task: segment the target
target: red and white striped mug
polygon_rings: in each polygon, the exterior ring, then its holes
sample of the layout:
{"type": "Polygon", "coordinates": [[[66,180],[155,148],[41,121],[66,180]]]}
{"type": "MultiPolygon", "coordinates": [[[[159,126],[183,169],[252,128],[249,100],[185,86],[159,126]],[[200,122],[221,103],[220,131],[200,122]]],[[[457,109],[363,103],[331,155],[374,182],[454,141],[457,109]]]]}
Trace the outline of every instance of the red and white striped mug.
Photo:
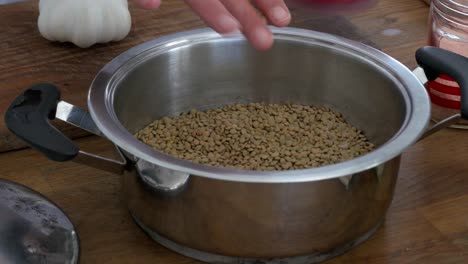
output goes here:
{"type": "Polygon", "coordinates": [[[459,110],[461,106],[460,101],[460,88],[458,84],[453,79],[446,75],[441,75],[435,80],[426,84],[426,87],[430,96],[431,102],[436,105],[446,108],[459,110]]]}

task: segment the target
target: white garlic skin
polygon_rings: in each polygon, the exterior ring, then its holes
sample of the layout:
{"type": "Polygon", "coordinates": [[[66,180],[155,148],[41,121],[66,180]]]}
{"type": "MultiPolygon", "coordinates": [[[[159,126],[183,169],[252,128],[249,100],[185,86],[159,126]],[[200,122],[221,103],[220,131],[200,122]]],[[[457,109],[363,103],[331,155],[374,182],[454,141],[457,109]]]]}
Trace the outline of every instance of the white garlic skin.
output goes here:
{"type": "Polygon", "coordinates": [[[128,4],[127,0],[40,0],[39,5],[39,10],[38,27],[41,34],[44,38],[51,41],[66,42],[71,42],[77,46],[83,48],[87,48],[98,43],[105,43],[113,41],[119,41],[125,38],[129,33],[131,29],[131,16],[128,8],[128,4]]]}

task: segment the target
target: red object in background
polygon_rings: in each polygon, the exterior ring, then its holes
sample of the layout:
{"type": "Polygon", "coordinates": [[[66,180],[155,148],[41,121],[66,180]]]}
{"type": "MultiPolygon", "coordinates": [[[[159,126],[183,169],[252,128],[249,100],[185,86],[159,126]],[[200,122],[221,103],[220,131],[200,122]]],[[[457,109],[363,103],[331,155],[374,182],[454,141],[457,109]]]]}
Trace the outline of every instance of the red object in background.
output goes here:
{"type": "Polygon", "coordinates": [[[460,96],[461,92],[459,87],[457,83],[450,77],[446,75],[441,75],[435,80],[426,84],[426,88],[429,94],[431,100],[434,104],[445,108],[454,109],[460,109],[461,106],[460,101],[460,96]]]}

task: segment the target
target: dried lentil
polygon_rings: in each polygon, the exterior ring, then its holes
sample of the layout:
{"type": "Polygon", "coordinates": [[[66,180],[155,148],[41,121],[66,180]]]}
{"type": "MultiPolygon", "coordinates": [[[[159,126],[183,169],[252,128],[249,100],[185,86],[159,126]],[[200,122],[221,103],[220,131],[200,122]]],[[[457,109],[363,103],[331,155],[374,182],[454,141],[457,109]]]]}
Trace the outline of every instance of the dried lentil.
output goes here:
{"type": "Polygon", "coordinates": [[[236,104],[206,111],[193,110],[173,118],[166,117],[155,121],[134,135],[140,140],[158,150],[181,159],[213,166],[253,170],[285,170],[300,169],[323,166],[351,159],[364,154],[374,149],[374,145],[368,141],[363,132],[347,123],[341,114],[326,107],[319,107],[290,104],[274,104],[253,103],[245,105],[236,104]]]}

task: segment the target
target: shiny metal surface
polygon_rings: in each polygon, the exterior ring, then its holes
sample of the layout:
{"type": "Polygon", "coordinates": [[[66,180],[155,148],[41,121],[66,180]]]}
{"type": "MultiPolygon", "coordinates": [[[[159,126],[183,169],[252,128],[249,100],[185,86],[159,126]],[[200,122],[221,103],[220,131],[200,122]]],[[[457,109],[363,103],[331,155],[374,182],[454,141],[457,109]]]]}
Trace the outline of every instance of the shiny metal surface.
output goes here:
{"type": "MultiPolygon", "coordinates": [[[[64,101],[60,101],[57,105],[56,114],[56,118],[63,121],[87,131],[96,135],[103,136],[95,124],[88,112],[78,107],[64,101]]],[[[117,148],[117,153],[119,154],[120,160],[115,160],[107,158],[81,151],[78,154],[72,161],[85,165],[114,173],[122,174],[127,164],[126,160],[117,148]]]]}
{"type": "Polygon", "coordinates": [[[143,180],[136,170],[126,171],[123,177],[123,184],[125,200],[132,215],[140,221],[146,228],[176,243],[192,249],[217,255],[245,258],[282,258],[307,255],[319,255],[340,248],[344,245],[361,237],[383,220],[386,211],[391,202],[399,168],[399,157],[361,173],[352,175],[346,185],[338,178],[326,180],[297,183],[246,183],[213,179],[191,175],[183,190],[174,195],[161,195],[161,191],[155,192],[152,186],[143,180]]]}
{"type": "Polygon", "coordinates": [[[55,264],[74,264],[78,263],[79,257],[79,240],[73,225],[65,214],[55,205],[46,198],[30,189],[12,182],[0,179],[0,263],[5,264],[36,264],[40,263],[55,264]]]}
{"type": "Polygon", "coordinates": [[[423,68],[419,67],[418,67],[413,70],[413,73],[423,85],[427,83],[428,81],[428,80],[423,68]]]}
{"type": "Polygon", "coordinates": [[[116,160],[99,156],[82,151],[79,151],[78,155],[73,159],[74,162],[99,169],[109,172],[113,173],[122,174],[127,166],[127,162],[125,158],[121,154],[118,150],[121,160],[116,160]]]}
{"type": "Polygon", "coordinates": [[[243,258],[239,257],[218,255],[189,248],[174,242],[152,231],[136,218],[134,218],[135,222],[154,240],[165,247],[182,255],[209,263],[224,264],[310,264],[319,263],[342,254],[351,249],[357,246],[371,237],[378,229],[381,223],[380,223],[360,237],[331,251],[327,252],[318,252],[314,254],[301,256],[296,256],[284,258],[271,258],[267,259],[249,258],[243,258]]]}
{"type": "Polygon", "coordinates": [[[95,124],[88,112],[78,107],[64,101],[60,101],[57,105],[56,114],[56,118],[87,131],[96,135],[102,136],[102,134],[95,124]]]}
{"type": "MultiPolygon", "coordinates": [[[[281,259],[299,256],[325,256],[329,252],[336,252],[369,233],[382,221],[391,202],[399,168],[400,154],[421,136],[429,123],[430,108],[429,97],[416,76],[403,65],[383,53],[358,43],[322,33],[289,28],[281,29],[272,28],[276,39],[274,48],[267,52],[257,52],[239,35],[221,37],[210,30],[199,30],[172,35],[142,44],[115,58],[96,76],[89,93],[88,104],[92,118],[106,137],[118,146],[132,163],[139,164],[124,172],[123,181],[125,199],[132,214],[146,229],[178,245],[211,255],[235,257],[239,259],[281,259]],[[320,168],[292,171],[261,172],[216,168],[180,160],[156,151],[135,139],[133,134],[155,119],[196,108],[201,110],[228,104],[247,102],[325,104],[343,113],[352,124],[363,130],[378,147],[375,151],[350,161],[320,168]],[[162,189],[160,183],[171,183],[162,189]]],[[[203,260],[203,256],[195,254],[191,257],[203,260]]]]}
{"type": "Polygon", "coordinates": [[[448,128],[453,125],[457,123],[461,120],[462,120],[461,114],[456,114],[454,115],[449,117],[445,119],[440,121],[434,125],[424,133],[420,140],[422,140],[431,135],[443,129],[448,128]]]}
{"type": "Polygon", "coordinates": [[[139,178],[142,182],[150,188],[147,189],[151,192],[166,196],[171,195],[175,195],[184,190],[188,183],[190,175],[186,173],[179,172],[149,163],[143,160],[139,160],[135,165],[136,170],[139,178]]]}
{"type": "Polygon", "coordinates": [[[394,158],[399,155],[422,135],[429,121],[430,107],[428,95],[416,76],[403,65],[390,57],[365,45],[330,35],[311,31],[288,28],[272,28],[275,38],[275,46],[267,52],[256,52],[239,34],[224,38],[208,29],[179,33],[142,44],[119,56],[103,68],[93,81],[88,98],[88,104],[92,118],[105,136],[132,156],[162,167],[193,175],[231,181],[262,183],[303,182],[337,178],[365,171],[394,158]],[[264,172],[217,168],[183,161],[157,151],[136,139],[133,134],[155,119],[167,115],[173,115],[192,108],[205,109],[232,103],[244,103],[254,101],[282,103],[286,101],[305,104],[326,104],[342,112],[351,123],[364,130],[370,139],[379,146],[376,150],[353,160],[319,168],[281,172],[264,172]]]}

